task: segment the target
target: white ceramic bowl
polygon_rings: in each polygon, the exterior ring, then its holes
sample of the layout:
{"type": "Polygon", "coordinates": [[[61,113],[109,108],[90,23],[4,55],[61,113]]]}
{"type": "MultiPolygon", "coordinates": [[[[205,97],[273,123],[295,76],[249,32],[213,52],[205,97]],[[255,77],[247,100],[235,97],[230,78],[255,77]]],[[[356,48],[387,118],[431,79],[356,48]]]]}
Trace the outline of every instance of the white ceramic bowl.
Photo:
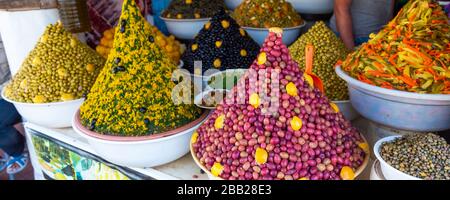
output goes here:
{"type": "Polygon", "coordinates": [[[161,16],[160,18],[164,21],[169,32],[173,35],[178,38],[189,40],[191,40],[195,38],[195,37],[200,31],[203,28],[204,24],[210,20],[210,18],[192,19],[175,19],[165,18],[161,16]]]}
{"type": "Polygon", "coordinates": [[[361,115],[372,121],[391,127],[403,130],[427,132],[440,131],[450,129],[450,95],[446,94],[421,94],[396,90],[387,89],[364,83],[350,76],[338,66],[336,69],[336,74],[347,82],[351,104],[361,115]]]}
{"type": "Polygon", "coordinates": [[[188,153],[189,149],[188,145],[192,134],[202,123],[207,117],[209,112],[205,112],[200,118],[192,122],[174,130],[159,134],[150,136],[134,137],[126,137],[102,135],[91,131],[81,125],[80,121],[79,112],[77,112],[73,118],[73,128],[78,134],[85,138],[94,150],[103,158],[108,161],[122,166],[143,168],[148,167],[152,167],[162,165],[173,161],[188,153]]]}
{"type": "Polygon", "coordinates": [[[70,101],[63,102],[47,103],[36,104],[32,103],[27,103],[17,102],[9,99],[5,96],[3,90],[2,94],[2,98],[6,101],[12,103],[15,107],[24,120],[31,123],[49,128],[63,128],[71,126],[72,117],[84,101],[84,98],[79,99],[70,101]]]}
{"type": "MultiPolygon", "coordinates": [[[[205,167],[201,164],[199,160],[196,156],[194,152],[194,150],[191,141],[189,143],[191,155],[194,161],[201,170],[203,170],[207,175],[210,180],[225,180],[223,179],[215,176],[205,167]]],[[[366,152],[366,155],[362,164],[356,171],[355,174],[355,179],[357,179],[360,174],[364,171],[367,166],[369,162],[370,154],[370,152],[366,152]]],[[[362,139],[367,143],[366,139],[361,134],[362,139]]]]}
{"type": "MultiPolygon", "coordinates": [[[[283,42],[287,47],[291,44],[296,41],[296,40],[299,36],[302,29],[306,24],[305,22],[299,26],[287,28],[283,28],[283,42]]],[[[246,31],[261,47],[269,33],[269,29],[265,28],[241,27],[246,31]]]]}
{"type": "Polygon", "coordinates": [[[225,4],[228,9],[233,10],[240,5],[243,1],[244,0],[225,0],[225,4]]]}
{"type": "Polygon", "coordinates": [[[375,160],[372,165],[371,171],[370,174],[370,180],[386,180],[383,174],[382,173],[380,163],[378,160],[375,160]]]}
{"type": "Polygon", "coordinates": [[[297,12],[303,14],[328,14],[333,12],[334,2],[334,0],[287,0],[285,1],[290,2],[297,12]]]}
{"type": "Polygon", "coordinates": [[[347,120],[351,121],[355,119],[359,116],[358,112],[354,109],[349,100],[346,100],[342,101],[333,101],[338,107],[340,111],[344,116],[347,120]]]}
{"type": "Polygon", "coordinates": [[[380,149],[383,144],[383,143],[391,141],[402,136],[390,136],[381,139],[376,142],[374,146],[374,154],[377,159],[380,163],[380,165],[382,173],[386,179],[387,180],[422,180],[422,179],[412,176],[400,171],[395,168],[391,166],[381,157],[380,153],[380,149]]]}

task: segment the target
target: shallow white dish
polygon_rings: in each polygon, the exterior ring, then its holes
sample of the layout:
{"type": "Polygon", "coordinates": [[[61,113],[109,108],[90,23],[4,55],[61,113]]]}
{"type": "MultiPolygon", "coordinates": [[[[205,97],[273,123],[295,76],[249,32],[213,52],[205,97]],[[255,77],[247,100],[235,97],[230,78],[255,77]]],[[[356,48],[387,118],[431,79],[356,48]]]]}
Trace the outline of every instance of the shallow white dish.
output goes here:
{"type": "MultiPolygon", "coordinates": [[[[291,44],[296,41],[296,40],[299,36],[302,29],[306,24],[305,22],[299,26],[287,28],[283,28],[283,42],[287,47],[291,44]]],[[[261,46],[264,42],[269,33],[269,29],[267,28],[261,28],[245,27],[241,27],[245,30],[246,30],[249,35],[261,46]]]]}
{"type": "Polygon", "coordinates": [[[192,134],[202,123],[207,117],[209,112],[206,112],[198,119],[177,129],[156,135],[137,137],[125,137],[105,135],[99,134],[89,130],[81,125],[80,121],[79,112],[77,111],[73,118],[73,129],[81,136],[86,139],[92,147],[101,157],[110,162],[120,165],[130,167],[137,167],[141,168],[159,166],[174,161],[189,152],[189,142],[192,134]]]}
{"type": "Polygon", "coordinates": [[[49,128],[63,128],[71,126],[72,117],[84,101],[84,98],[65,102],[45,103],[38,104],[32,103],[27,103],[17,102],[9,99],[4,95],[4,91],[2,91],[2,98],[6,101],[13,104],[17,110],[24,120],[31,123],[49,128]]]}
{"type": "Polygon", "coordinates": [[[422,180],[422,179],[409,175],[398,170],[390,165],[385,161],[384,160],[380,154],[380,149],[383,143],[391,141],[402,136],[390,136],[381,139],[376,142],[373,149],[374,149],[374,154],[378,161],[379,161],[382,174],[383,174],[387,181],[388,180],[422,180]]]}
{"type": "Polygon", "coordinates": [[[161,16],[159,17],[164,21],[169,32],[176,37],[182,39],[190,40],[195,38],[195,37],[200,31],[203,28],[204,24],[210,20],[210,18],[192,19],[175,19],[165,18],[161,16]]]}

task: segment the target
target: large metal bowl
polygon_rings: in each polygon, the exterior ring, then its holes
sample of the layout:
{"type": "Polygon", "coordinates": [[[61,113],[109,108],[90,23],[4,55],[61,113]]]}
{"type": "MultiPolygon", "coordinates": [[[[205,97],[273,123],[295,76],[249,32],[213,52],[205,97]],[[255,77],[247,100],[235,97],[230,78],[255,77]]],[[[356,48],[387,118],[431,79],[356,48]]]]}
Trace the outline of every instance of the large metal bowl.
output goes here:
{"type": "Polygon", "coordinates": [[[210,19],[211,18],[191,19],[177,19],[165,18],[161,16],[160,18],[164,21],[166,25],[169,32],[170,33],[176,37],[179,38],[183,39],[190,40],[194,39],[195,37],[200,31],[203,27],[205,23],[207,23],[210,19]]]}
{"type": "Polygon", "coordinates": [[[73,129],[81,136],[87,140],[92,147],[100,156],[106,160],[119,165],[131,167],[137,167],[141,168],[159,166],[173,161],[188,153],[189,149],[188,144],[192,134],[206,119],[210,111],[205,111],[201,117],[183,126],[176,129],[155,135],[135,137],[126,137],[106,135],[91,131],[82,125],[80,119],[79,111],[73,116],[73,129]]]}
{"type": "Polygon", "coordinates": [[[450,129],[450,95],[438,94],[421,94],[396,90],[391,90],[367,84],[355,79],[348,75],[339,66],[335,69],[337,74],[348,83],[348,88],[351,102],[353,106],[360,114],[369,119],[383,125],[403,130],[426,132],[427,131],[440,131],[450,129]]]}
{"type": "MultiPolygon", "coordinates": [[[[301,32],[301,31],[306,24],[306,22],[305,22],[301,24],[301,25],[293,27],[286,28],[282,28],[283,30],[283,42],[287,47],[291,44],[296,41],[296,40],[299,36],[301,32]]],[[[267,28],[260,28],[246,27],[242,27],[249,35],[254,40],[255,40],[261,47],[269,33],[269,29],[267,28]]]]}
{"type": "Polygon", "coordinates": [[[303,14],[328,14],[333,12],[334,0],[287,0],[287,2],[290,2],[297,12],[303,14]]]}
{"type": "Polygon", "coordinates": [[[46,127],[51,128],[63,128],[71,126],[72,117],[84,101],[86,99],[82,98],[70,101],[63,102],[43,103],[29,103],[17,102],[12,100],[5,96],[4,91],[2,93],[2,98],[6,101],[12,103],[25,121],[46,127]]]}

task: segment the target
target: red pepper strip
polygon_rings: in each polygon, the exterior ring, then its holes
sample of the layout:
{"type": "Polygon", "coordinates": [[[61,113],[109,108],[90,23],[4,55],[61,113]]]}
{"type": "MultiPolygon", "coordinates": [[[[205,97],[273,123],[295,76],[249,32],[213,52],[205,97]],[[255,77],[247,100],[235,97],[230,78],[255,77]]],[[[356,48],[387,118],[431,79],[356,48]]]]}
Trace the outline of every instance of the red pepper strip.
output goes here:
{"type": "Polygon", "coordinates": [[[431,20],[432,24],[446,24],[449,22],[445,20],[432,20],[432,22],[431,20]]]}
{"type": "Polygon", "coordinates": [[[396,53],[393,55],[388,59],[389,63],[390,63],[395,66],[396,66],[396,64],[395,60],[398,56],[398,54],[396,53]]]}
{"type": "Polygon", "coordinates": [[[380,85],[381,87],[389,89],[394,89],[392,85],[393,84],[391,84],[388,82],[382,82],[380,85]]]}
{"type": "Polygon", "coordinates": [[[335,65],[334,67],[336,68],[338,66],[342,66],[343,62],[342,60],[338,60],[335,65]]]}
{"type": "Polygon", "coordinates": [[[398,76],[397,78],[401,80],[405,83],[411,87],[413,87],[417,85],[415,81],[415,80],[412,79],[408,77],[404,76],[398,76]]]}
{"type": "Polygon", "coordinates": [[[368,84],[375,85],[373,82],[364,76],[360,74],[358,74],[358,78],[359,80],[368,84]]]}
{"type": "Polygon", "coordinates": [[[393,75],[382,73],[384,72],[373,70],[368,70],[367,73],[369,73],[371,75],[378,77],[390,78],[394,77],[393,75]]]}

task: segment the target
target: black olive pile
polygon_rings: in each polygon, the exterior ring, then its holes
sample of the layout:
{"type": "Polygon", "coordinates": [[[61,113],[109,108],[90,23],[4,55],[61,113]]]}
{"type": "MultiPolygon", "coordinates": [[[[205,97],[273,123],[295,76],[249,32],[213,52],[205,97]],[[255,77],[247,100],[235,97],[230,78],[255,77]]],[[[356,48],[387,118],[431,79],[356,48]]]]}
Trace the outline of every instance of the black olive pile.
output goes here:
{"type": "Polygon", "coordinates": [[[208,18],[213,16],[215,12],[225,7],[223,0],[172,0],[168,8],[163,12],[162,16],[167,18],[176,19],[193,19],[208,18]]]}
{"type": "Polygon", "coordinates": [[[194,61],[202,61],[202,73],[209,69],[216,69],[221,70],[241,68],[248,68],[256,57],[259,51],[259,46],[248,34],[245,30],[241,29],[234,19],[233,19],[223,10],[221,10],[212,17],[211,21],[207,22],[196,37],[187,47],[187,49],[182,58],[185,64],[185,68],[194,74],[194,61]]]}

